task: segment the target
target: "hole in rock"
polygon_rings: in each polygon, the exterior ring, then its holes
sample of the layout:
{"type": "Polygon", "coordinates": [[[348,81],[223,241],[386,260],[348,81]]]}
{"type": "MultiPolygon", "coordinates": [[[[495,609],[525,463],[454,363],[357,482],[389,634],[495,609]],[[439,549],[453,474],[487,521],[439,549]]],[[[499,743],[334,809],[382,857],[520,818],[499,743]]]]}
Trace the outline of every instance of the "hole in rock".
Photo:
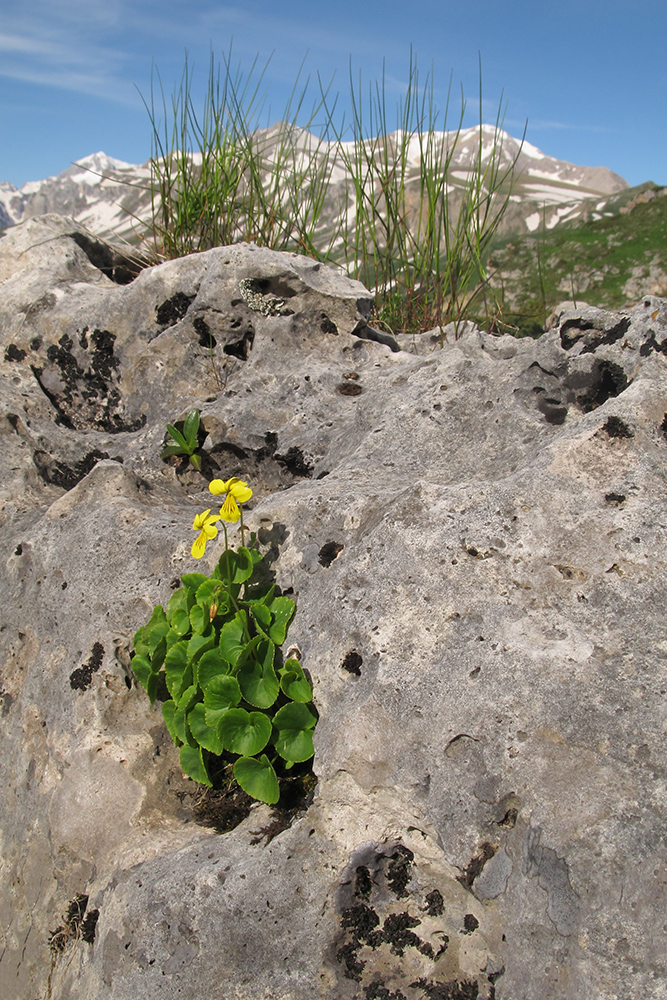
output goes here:
{"type": "Polygon", "coordinates": [[[224,345],[223,352],[229,356],[235,357],[240,360],[247,360],[254,341],[254,329],[252,328],[245,333],[241,339],[224,345]]]}
{"type": "Polygon", "coordinates": [[[345,396],[357,396],[363,393],[363,387],[356,383],[346,381],[340,383],[337,387],[338,393],[345,396]]]}
{"type": "Polygon", "coordinates": [[[151,262],[147,256],[138,251],[126,252],[90,237],[83,233],[75,232],[67,234],[84,252],[92,265],[102,272],[111,280],[120,285],[126,285],[132,282],[144,268],[150,266],[151,262]]]}
{"type": "Polygon", "coordinates": [[[605,494],[605,502],[619,505],[626,501],[626,495],[613,492],[605,494]]]}
{"type": "Polygon", "coordinates": [[[194,329],[198,337],[198,342],[201,347],[210,350],[216,348],[216,339],[211,332],[206,320],[203,317],[199,316],[194,319],[193,324],[194,329]]]}
{"type": "Polygon", "coordinates": [[[589,391],[579,397],[578,402],[584,412],[589,412],[606,402],[610,398],[619,396],[630,384],[626,374],[622,367],[612,362],[604,360],[596,362],[590,374],[590,386],[589,391]]]}
{"type": "Polygon", "coordinates": [[[328,541],[320,548],[318,556],[318,562],[327,569],[343,550],[344,546],[342,543],[338,543],[334,541],[328,541]]]}

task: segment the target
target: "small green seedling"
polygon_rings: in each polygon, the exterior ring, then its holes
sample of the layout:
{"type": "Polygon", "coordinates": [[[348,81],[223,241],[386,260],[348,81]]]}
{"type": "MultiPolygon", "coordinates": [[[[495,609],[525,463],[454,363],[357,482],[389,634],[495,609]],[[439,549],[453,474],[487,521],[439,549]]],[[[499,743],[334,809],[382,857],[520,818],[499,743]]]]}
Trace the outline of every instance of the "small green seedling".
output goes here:
{"type": "Polygon", "coordinates": [[[201,471],[201,456],[198,452],[199,448],[200,410],[193,409],[188,414],[183,424],[183,432],[179,431],[173,424],[167,424],[167,432],[176,444],[167,444],[163,449],[161,458],[166,459],[172,456],[188,456],[191,463],[196,470],[201,471]]]}

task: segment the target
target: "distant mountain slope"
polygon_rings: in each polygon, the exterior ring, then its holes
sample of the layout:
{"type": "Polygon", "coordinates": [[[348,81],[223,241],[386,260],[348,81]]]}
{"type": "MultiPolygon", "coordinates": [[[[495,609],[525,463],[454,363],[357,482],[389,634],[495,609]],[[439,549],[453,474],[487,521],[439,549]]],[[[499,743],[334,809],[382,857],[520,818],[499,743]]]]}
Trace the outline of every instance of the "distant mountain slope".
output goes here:
{"type": "Polygon", "coordinates": [[[533,235],[514,235],[499,243],[489,259],[496,273],[492,283],[505,302],[504,318],[525,333],[537,332],[543,328],[546,315],[564,298],[608,308],[617,308],[634,303],[644,294],[667,295],[667,188],[647,183],[611,196],[588,208],[576,221],[549,230],[542,225],[533,235]]]}
{"type": "MultiPolygon", "coordinates": [[[[0,182],[0,229],[47,212],[70,215],[93,232],[104,237],[139,242],[151,218],[150,162],[136,167],[98,152],[81,160],[57,176],[25,184],[19,189],[6,182],[0,182]]],[[[593,201],[624,191],[629,186],[623,179],[605,167],[581,167],[548,156],[530,144],[521,142],[502,131],[499,135],[502,145],[500,166],[507,169],[516,157],[515,183],[502,229],[506,233],[529,233],[545,222],[547,230],[565,220],[574,220],[591,211],[593,201]]],[[[479,149],[480,129],[475,127],[461,132],[452,158],[450,180],[453,191],[462,186],[479,149]]],[[[340,156],[332,159],[332,173],[327,195],[328,205],[324,215],[334,218],[349,178],[340,156]]],[[[331,155],[329,144],[321,143],[306,131],[296,129],[291,135],[301,157],[331,155]]],[[[410,143],[406,183],[417,191],[420,173],[420,148],[415,138],[410,143]]],[[[268,162],[279,143],[283,127],[279,124],[260,133],[268,162]]],[[[482,157],[487,163],[492,153],[495,130],[492,126],[482,126],[482,157]]],[[[444,150],[453,142],[456,132],[440,133],[444,150]]],[[[354,154],[354,143],[347,143],[344,148],[347,154],[354,154]]]]}

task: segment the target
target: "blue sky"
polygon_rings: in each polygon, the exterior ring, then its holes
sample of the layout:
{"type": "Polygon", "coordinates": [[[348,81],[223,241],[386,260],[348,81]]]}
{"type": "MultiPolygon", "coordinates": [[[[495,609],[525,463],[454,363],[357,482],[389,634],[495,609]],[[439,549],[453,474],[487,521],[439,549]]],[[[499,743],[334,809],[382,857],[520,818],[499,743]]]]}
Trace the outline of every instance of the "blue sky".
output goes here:
{"type": "Polygon", "coordinates": [[[368,82],[378,79],[386,62],[386,96],[392,108],[405,85],[411,45],[423,75],[433,67],[437,102],[445,104],[450,74],[457,93],[462,85],[470,110],[465,124],[474,124],[479,95],[478,59],[481,55],[485,120],[494,121],[501,93],[506,104],[505,129],[520,137],[527,120],[527,139],[548,154],[581,165],[609,167],[634,185],[648,180],[667,185],[667,5],[664,0],[561,0],[555,5],[538,0],[417,0],[411,7],[403,0],[308,0],[231,0],[0,0],[0,178],[18,185],[61,172],[75,160],[98,150],[130,163],[144,162],[151,154],[151,128],[140,94],[149,97],[152,67],[156,66],[168,93],[182,74],[185,49],[195,70],[195,84],[205,82],[211,46],[215,54],[226,53],[233,38],[234,60],[248,71],[256,55],[262,67],[270,56],[266,118],[279,119],[305,56],[305,72],[315,82],[318,72],[341,93],[340,110],[345,108],[350,66],[368,82]]]}

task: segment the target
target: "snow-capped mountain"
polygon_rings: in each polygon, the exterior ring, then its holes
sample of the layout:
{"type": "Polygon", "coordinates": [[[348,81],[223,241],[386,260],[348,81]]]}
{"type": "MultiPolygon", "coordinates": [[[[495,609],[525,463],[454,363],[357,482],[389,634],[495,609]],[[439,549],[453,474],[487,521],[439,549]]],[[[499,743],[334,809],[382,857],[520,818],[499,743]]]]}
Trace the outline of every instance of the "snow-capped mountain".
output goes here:
{"type": "MultiPolygon", "coordinates": [[[[582,217],[595,218],[605,214],[605,199],[629,187],[624,179],[605,167],[582,167],[548,156],[532,145],[486,125],[455,132],[435,133],[433,138],[445,156],[454,143],[449,172],[450,188],[453,192],[464,184],[482,142],[482,163],[490,162],[495,144],[501,143],[497,164],[502,172],[515,161],[513,189],[501,232],[524,233],[582,217]]],[[[19,190],[7,182],[0,182],[0,230],[46,212],[71,216],[91,231],[104,237],[139,243],[151,218],[151,162],[140,165],[129,164],[98,152],[82,159],[57,176],[24,184],[19,190]]],[[[290,129],[290,140],[295,146],[295,160],[328,156],[331,167],[328,190],[331,213],[334,205],[340,205],[340,188],[348,184],[350,176],[345,162],[356,155],[354,142],[344,143],[337,151],[304,130],[290,129]]],[[[422,148],[416,135],[408,142],[406,186],[418,189],[422,148]]],[[[284,138],[281,134],[284,127],[279,124],[261,132],[267,167],[284,138]]],[[[388,140],[395,150],[401,148],[401,135],[395,132],[388,140]]]]}

